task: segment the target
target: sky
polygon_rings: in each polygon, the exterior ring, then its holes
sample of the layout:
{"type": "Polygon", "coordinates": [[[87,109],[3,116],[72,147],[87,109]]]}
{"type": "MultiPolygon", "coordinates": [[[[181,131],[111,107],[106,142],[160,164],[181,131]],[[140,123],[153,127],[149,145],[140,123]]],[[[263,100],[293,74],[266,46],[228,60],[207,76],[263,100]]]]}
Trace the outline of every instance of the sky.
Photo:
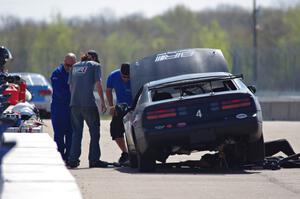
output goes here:
{"type": "MultiPolygon", "coordinates": [[[[222,4],[240,6],[246,9],[252,9],[253,4],[253,0],[87,0],[89,1],[81,0],[0,0],[0,16],[8,16],[12,15],[21,18],[22,20],[29,19],[40,21],[44,20],[48,21],[59,13],[60,13],[63,18],[78,17],[87,18],[93,15],[97,15],[101,13],[109,13],[116,17],[121,17],[135,13],[143,14],[146,17],[151,17],[161,13],[179,4],[184,5],[192,10],[197,11],[205,9],[214,9],[222,4]]],[[[256,0],[258,7],[287,7],[294,4],[300,0],[256,0]]]]}

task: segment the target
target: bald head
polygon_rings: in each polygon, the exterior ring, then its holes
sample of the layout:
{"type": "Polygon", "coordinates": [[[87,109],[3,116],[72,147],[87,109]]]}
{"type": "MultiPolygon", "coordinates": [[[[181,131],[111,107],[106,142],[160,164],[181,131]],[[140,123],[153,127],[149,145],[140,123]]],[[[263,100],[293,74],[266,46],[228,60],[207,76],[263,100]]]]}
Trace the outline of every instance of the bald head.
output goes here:
{"type": "Polygon", "coordinates": [[[76,55],[73,53],[69,53],[65,56],[64,61],[64,67],[67,72],[69,72],[69,71],[72,66],[72,65],[76,63],[76,55]]]}

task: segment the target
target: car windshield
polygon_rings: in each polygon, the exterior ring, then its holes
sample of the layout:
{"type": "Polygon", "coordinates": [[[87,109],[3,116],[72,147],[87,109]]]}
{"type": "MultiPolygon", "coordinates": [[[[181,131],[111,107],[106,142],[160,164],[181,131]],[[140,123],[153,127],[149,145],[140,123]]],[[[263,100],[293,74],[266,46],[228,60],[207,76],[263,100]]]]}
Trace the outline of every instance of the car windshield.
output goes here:
{"type": "Polygon", "coordinates": [[[151,90],[152,101],[158,101],[167,99],[180,97],[184,96],[188,96],[204,94],[209,93],[214,93],[226,91],[237,90],[237,88],[231,79],[230,80],[226,79],[228,80],[214,80],[199,82],[190,82],[187,84],[174,85],[170,87],[162,87],[155,89],[155,88],[151,90]]]}
{"type": "Polygon", "coordinates": [[[33,75],[32,77],[31,75],[31,79],[34,85],[47,85],[47,83],[45,79],[41,76],[37,75],[33,75]]]}
{"type": "Polygon", "coordinates": [[[21,78],[25,80],[27,85],[32,85],[33,83],[31,81],[30,77],[26,75],[22,76],[21,78]]]}

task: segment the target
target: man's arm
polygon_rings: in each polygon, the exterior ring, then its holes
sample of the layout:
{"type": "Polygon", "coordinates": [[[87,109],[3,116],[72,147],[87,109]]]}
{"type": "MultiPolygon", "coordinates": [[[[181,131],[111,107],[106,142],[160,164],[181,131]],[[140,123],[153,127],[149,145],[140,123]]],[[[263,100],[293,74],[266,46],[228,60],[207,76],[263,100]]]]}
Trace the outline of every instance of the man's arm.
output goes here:
{"type": "Polygon", "coordinates": [[[107,88],[106,91],[106,95],[109,106],[109,113],[113,116],[115,113],[115,108],[113,103],[113,99],[112,90],[111,88],[107,88]]]}
{"type": "Polygon", "coordinates": [[[103,113],[106,112],[107,107],[106,109],[106,107],[104,98],[102,85],[101,80],[100,81],[96,81],[96,87],[98,94],[100,98],[101,106],[101,110],[103,113]]]}

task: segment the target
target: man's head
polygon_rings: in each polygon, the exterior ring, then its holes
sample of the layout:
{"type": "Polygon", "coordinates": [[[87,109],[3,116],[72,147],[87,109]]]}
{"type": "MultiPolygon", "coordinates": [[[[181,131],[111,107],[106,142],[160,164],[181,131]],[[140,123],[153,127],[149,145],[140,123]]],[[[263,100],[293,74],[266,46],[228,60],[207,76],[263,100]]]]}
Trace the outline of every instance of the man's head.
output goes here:
{"type": "Polygon", "coordinates": [[[96,62],[99,63],[100,63],[97,52],[94,50],[89,50],[87,53],[88,56],[90,56],[91,60],[96,62]]]}
{"type": "Polygon", "coordinates": [[[126,82],[129,81],[130,77],[130,64],[128,63],[125,63],[121,64],[120,72],[121,70],[121,76],[122,80],[126,82]]]}
{"type": "Polygon", "coordinates": [[[5,65],[7,61],[12,59],[12,56],[10,52],[6,47],[2,46],[0,46],[0,70],[4,70],[4,65],[5,65]]]}
{"type": "Polygon", "coordinates": [[[69,53],[65,56],[64,61],[64,69],[68,72],[69,72],[71,67],[72,67],[72,65],[76,63],[76,55],[73,53],[69,53]]]}

